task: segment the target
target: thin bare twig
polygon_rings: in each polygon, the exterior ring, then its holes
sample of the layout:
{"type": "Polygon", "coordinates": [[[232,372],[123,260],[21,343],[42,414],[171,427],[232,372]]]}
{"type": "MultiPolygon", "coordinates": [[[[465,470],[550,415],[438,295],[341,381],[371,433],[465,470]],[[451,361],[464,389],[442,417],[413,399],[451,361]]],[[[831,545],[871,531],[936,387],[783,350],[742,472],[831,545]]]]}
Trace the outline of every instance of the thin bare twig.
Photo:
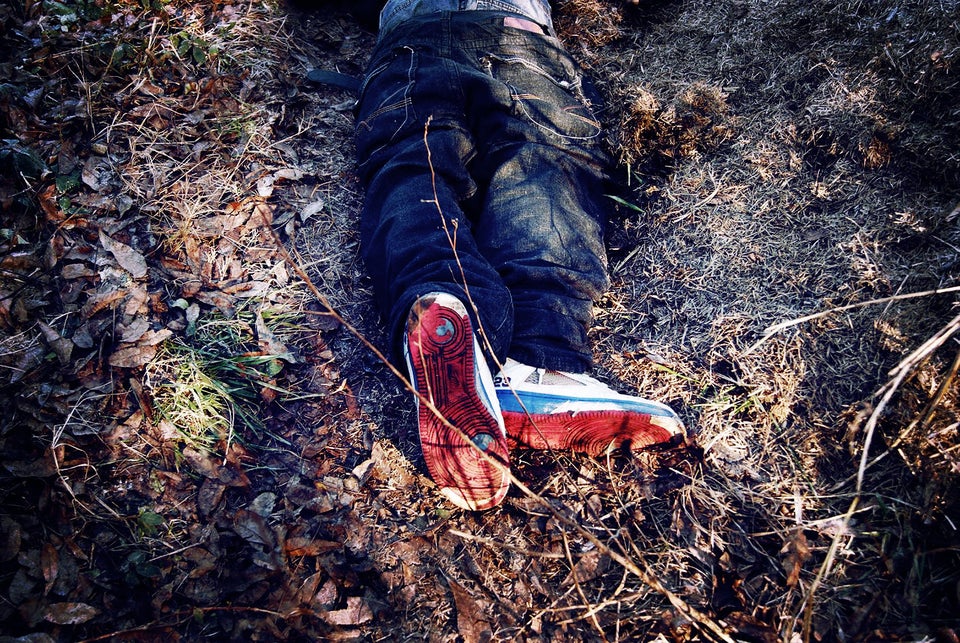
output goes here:
{"type": "Polygon", "coordinates": [[[880,298],[833,308],[786,321],[770,326],[765,329],[761,338],[742,353],[744,356],[750,354],[771,337],[782,330],[810,321],[830,315],[868,306],[937,295],[960,292],[960,285],[944,288],[880,298]]]}

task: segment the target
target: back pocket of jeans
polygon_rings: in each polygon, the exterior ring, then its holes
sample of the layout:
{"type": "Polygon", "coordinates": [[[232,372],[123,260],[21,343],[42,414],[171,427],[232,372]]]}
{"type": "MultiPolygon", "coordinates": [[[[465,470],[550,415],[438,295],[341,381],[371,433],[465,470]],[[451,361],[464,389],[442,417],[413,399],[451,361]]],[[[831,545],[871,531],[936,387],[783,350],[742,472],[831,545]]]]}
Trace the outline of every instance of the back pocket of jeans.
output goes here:
{"type": "Polygon", "coordinates": [[[521,56],[502,56],[487,54],[481,58],[481,65],[491,77],[508,87],[513,104],[518,113],[539,129],[568,140],[581,141],[595,139],[601,134],[601,126],[594,116],[581,92],[581,80],[575,74],[564,69],[550,69],[521,56]]]}

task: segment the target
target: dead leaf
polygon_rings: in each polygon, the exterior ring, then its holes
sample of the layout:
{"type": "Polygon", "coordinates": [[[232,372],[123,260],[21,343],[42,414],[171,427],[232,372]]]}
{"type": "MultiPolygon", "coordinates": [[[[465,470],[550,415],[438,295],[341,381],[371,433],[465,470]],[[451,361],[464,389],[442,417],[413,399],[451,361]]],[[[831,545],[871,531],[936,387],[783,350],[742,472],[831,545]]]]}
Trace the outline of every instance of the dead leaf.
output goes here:
{"type": "Polygon", "coordinates": [[[800,572],[805,561],[810,558],[811,554],[807,541],[802,529],[797,528],[793,534],[785,541],[780,553],[783,555],[781,563],[786,575],[785,583],[787,587],[792,587],[796,585],[799,579],[800,572]]]}
{"type": "Polygon", "coordinates": [[[147,265],[144,255],[130,246],[121,242],[115,240],[100,229],[100,241],[104,248],[112,254],[120,266],[129,273],[136,279],[144,277],[147,272],[147,265]]]}
{"type": "Polygon", "coordinates": [[[62,337],[59,333],[43,322],[38,320],[38,325],[48,345],[53,349],[62,365],[65,365],[69,363],[74,345],[72,341],[62,337]]]}
{"type": "Polygon", "coordinates": [[[569,586],[576,582],[581,583],[588,582],[600,577],[609,569],[611,560],[607,555],[601,553],[600,551],[594,550],[584,554],[576,564],[568,576],[562,581],[562,586],[569,586]]]}
{"type": "Polygon", "coordinates": [[[60,625],[75,625],[84,623],[90,620],[99,614],[99,610],[89,604],[78,602],[63,602],[50,604],[47,608],[44,613],[45,620],[60,625]]]}
{"type": "Polygon", "coordinates": [[[259,348],[264,355],[275,356],[291,363],[296,363],[296,359],[291,355],[289,350],[285,344],[277,338],[273,332],[268,328],[262,316],[261,311],[257,310],[255,321],[255,329],[259,348]]]}
{"type": "Polygon", "coordinates": [[[151,361],[156,355],[158,350],[156,346],[150,345],[143,346],[142,345],[131,346],[123,347],[114,352],[109,359],[110,365],[119,368],[137,368],[145,365],[151,361]]]}
{"type": "Polygon", "coordinates": [[[300,213],[300,219],[304,221],[321,212],[325,206],[325,201],[322,199],[317,199],[303,208],[300,213]]]}
{"type": "Polygon", "coordinates": [[[489,623],[483,616],[483,609],[481,603],[474,599],[468,590],[451,578],[446,578],[452,594],[457,614],[457,625],[458,631],[465,643],[485,643],[493,639],[492,631],[489,623]]]}
{"type": "Polygon", "coordinates": [[[38,198],[42,209],[48,221],[52,223],[56,223],[64,221],[68,216],[59,205],[57,198],[57,188],[56,184],[51,184],[38,194],[38,198]]]}
{"type": "Polygon", "coordinates": [[[358,625],[366,623],[373,619],[373,613],[365,599],[361,597],[347,597],[347,607],[343,609],[327,612],[324,618],[329,624],[340,626],[347,626],[358,625]]]}
{"type": "Polygon", "coordinates": [[[285,540],[284,547],[288,555],[297,557],[304,556],[318,556],[325,553],[342,549],[343,545],[337,542],[328,540],[316,539],[305,537],[292,537],[285,540]]]}

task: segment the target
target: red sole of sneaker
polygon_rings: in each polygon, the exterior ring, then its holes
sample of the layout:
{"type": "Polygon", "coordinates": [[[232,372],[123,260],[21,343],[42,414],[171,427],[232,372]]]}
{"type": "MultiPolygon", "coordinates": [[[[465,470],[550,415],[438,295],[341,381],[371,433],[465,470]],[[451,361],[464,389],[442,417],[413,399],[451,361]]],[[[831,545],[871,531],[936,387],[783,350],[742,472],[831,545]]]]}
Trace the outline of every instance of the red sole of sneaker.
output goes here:
{"type": "Polygon", "coordinates": [[[669,441],[676,433],[656,424],[656,419],[648,415],[609,410],[605,411],[588,411],[577,413],[536,414],[532,415],[515,412],[503,412],[510,448],[570,450],[595,456],[604,453],[612,443],[617,449],[626,442],[634,450],[669,441]]]}
{"type": "Polygon", "coordinates": [[[413,312],[407,327],[408,356],[415,375],[415,388],[431,402],[445,419],[472,439],[487,435],[485,453],[501,464],[500,468],[486,458],[456,430],[447,425],[424,404],[419,405],[419,430],[422,452],[431,477],[445,495],[458,506],[473,510],[481,510],[495,506],[501,502],[509,489],[508,461],[508,446],[497,421],[480,399],[477,389],[472,328],[468,317],[451,308],[433,302],[419,305],[413,312]]]}

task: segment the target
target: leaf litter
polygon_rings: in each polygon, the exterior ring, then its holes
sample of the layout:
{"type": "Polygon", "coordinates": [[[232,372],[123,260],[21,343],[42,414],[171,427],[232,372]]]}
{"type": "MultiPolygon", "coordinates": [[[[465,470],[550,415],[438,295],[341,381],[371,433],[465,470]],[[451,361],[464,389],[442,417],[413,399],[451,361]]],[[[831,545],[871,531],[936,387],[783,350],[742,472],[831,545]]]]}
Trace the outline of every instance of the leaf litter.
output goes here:
{"type": "Polygon", "coordinates": [[[614,287],[597,308],[596,351],[600,377],[676,406],[695,432],[690,444],[594,459],[562,454],[517,453],[518,486],[500,511],[474,515],[453,511],[438,498],[419,461],[413,407],[404,388],[350,328],[382,347],[384,340],[357,254],[356,222],[361,198],[354,177],[349,93],[304,80],[317,67],[360,75],[375,36],[342,6],[293,7],[264,3],[34,3],[1,8],[0,108],[2,181],[0,329],[4,421],[0,430],[0,621],[3,640],[211,639],[220,640],[952,640],[958,627],[956,334],[958,135],[955,3],[656,1],[625,8],[572,0],[559,6],[560,34],[598,82],[624,187],[611,203],[610,253],[614,287]],[[324,299],[318,302],[298,276],[301,269],[324,299]]]}

